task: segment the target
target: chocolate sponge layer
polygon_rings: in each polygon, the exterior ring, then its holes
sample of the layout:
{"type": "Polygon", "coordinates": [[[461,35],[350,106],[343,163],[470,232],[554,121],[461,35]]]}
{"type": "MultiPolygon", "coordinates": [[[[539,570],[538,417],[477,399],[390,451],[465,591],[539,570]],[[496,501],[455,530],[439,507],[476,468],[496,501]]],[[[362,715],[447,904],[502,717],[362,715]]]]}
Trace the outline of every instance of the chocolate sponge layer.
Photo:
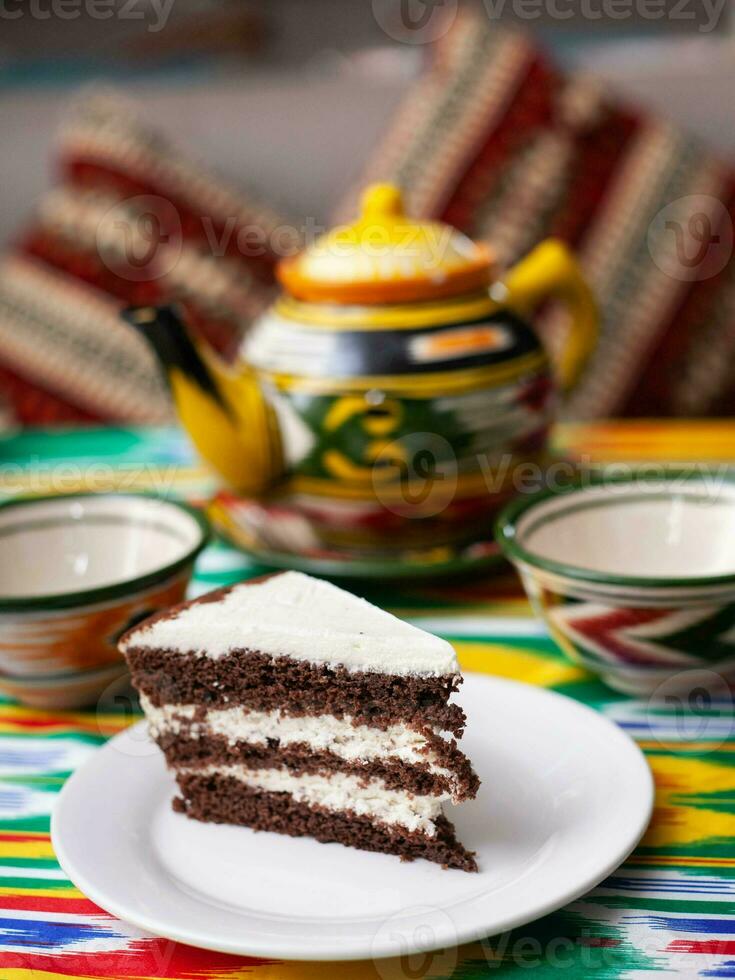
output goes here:
{"type": "Polygon", "coordinates": [[[451,823],[442,815],[435,820],[436,834],[432,838],[419,831],[409,831],[398,826],[379,823],[368,818],[342,811],[338,812],[297,802],[287,793],[258,791],[231,777],[218,774],[182,773],[176,778],[182,795],[174,800],[174,808],[192,818],[206,822],[239,824],[258,830],[276,832],[294,837],[309,836],[323,843],[336,842],[363,850],[395,854],[406,860],[420,858],[465,871],[478,871],[474,854],[465,850],[457,840],[451,823]]]}
{"type": "Polygon", "coordinates": [[[361,723],[382,727],[399,722],[436,727],[460,736],[466,723],[464,713],[458,705],[446,703],[461,683],[461,675],[446,675],[434,677],[393,675],[375,672],[349,671],[342,667],[333,668],[287,657],[273,657],[260,651],[234,650],[222,657],[214,658],[199,654],[129,646],[125,651],[134,684],[157,707],[166,704],[199,704],[206,708],[242,706],[264,711],[280,709],[293,716],[329,713],[338,717],[351,716],[361,723]]]}
{"type": "Polygon", "coordinates": [[[474,798],[480,783],[466,758],[458,750],[454,749],[452,770],[456,781],[431,771],[427,763],[408,763],[396,758],[376,759],[365,762],[358,760],[347,760],[327,750],[316,751],[307,744],[297,743],[281,746],[274,739],[267,744],[256,744],[239,741],[232,743],[222,736],[209,734],[192,737],[182,733],[164,733],[157,735],[156,742],[164,753],[169,766],[191,768],[213,766],[244,765],[251,769],[286,769],[296,775],[319,773],[341,772],[367,779],[380,778],[389,789],[415,793],[421,795],[454,795],[458,800],[474,798]]]}

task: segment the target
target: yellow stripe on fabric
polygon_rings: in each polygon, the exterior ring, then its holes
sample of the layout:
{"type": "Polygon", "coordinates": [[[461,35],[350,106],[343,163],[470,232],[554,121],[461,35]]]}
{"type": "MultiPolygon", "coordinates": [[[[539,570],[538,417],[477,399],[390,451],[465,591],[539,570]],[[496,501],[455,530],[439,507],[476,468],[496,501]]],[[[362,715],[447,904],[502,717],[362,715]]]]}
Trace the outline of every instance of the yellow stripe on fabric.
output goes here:
{"type": "MultiPolygon", "coordinates": [[[[258,980],[386,980],[393,977],[398,978],[419,977],[423,980],[445,980],[471,951],[469,947],[446,949],[411,957],[411,965],[406,958],[393,958],[381,960],[379,970],[373,961],[339,962],[284,962],[251,967],[251,975],[258,980]]],[[[239,980],[239,973],[230,974],[216,975],[218,980],[239,980]]]]}
{"type": "Polygon", "coordinates": [[[693,741],[669,740],[656,738],[644,740],[636,738],[637,744],[645,751],[662,751],[677,753],[695,753],[700,756],[716,751],[720,754],[729,753],[735,753],[735,742],[723,743],[719,740],[709,741],[705,739],[693,741]]]}
{"type": "MultiPolygon", "coordinates": [[[[43,970],[38,968],[11,968],[5,967],[2,974],[3,980],[70,980],[70,976],[69,972],[62,974],[52,971],[43,970]]],[[[79,974],[74,974],[73,980],[98,980],[99,974],[93,975],[87,974],[83,975],[79,974]]],[[[158,978],[137,976],[133,980],[161,980],[158,978]]]]}
{"type": "Polygon", "coordinates": [[[55,856],[49,837],[46,834],[44,837],[36,840],[16,841],[7,841],[0,838],[0,861],[3,858],[54,858],[55,856]]]}
{"type": "Polygon", "coordinates": [[[21,896],[26,897],[30,896],[39,898],[70,899],[86,899],[87,896],[73,886],[53,889],[49,888],[28,888],[15,886],[13,887],[0,887],[0,898],[5,895],[12,896],[21,896]]]}
{"type": "Polygon", "coordinates": [[[697,461],[730,463],[735,461],[735,447],[732,423],[726,420],[706,421],[672,420],[664,423],[646,421],[621,423],[567,424],[558,426],[554,434],[554,446],[558,451],[575,455],[583,455],[595,461],[610,463],[623,461],[640,462],[652,461],[667,462],[697,461]]]}
{"type": "Polygon", "coordinates": [[[556,660],[537,653],[533,650],[493,643],[484,643],[471,641],[453,640],[462,669],[522,681],[544,687],[548,687],[583,679],[589,676],[583,669],[560,659],[556,660]]]}
{"type": "Polygon", "coordinates": [[[735,859],[720,858],[709,856],[705,858],[694,858],[677,855],[637,855],[635,853],[626,859],[626,864],[647,865],[701,867],[735,867],[735,859]]]}
{"type": "Polygon", "coordinates": [[[733,836],[733,816],[731,812],[720,812],[695,803],[697,798],[720,792],[732,792],[733,782],[733,770],[731,766],[718,764],[713,761],[675,756],[653,754],[646,756],[654,775],[656,786],[655,816],[642,842],[647,847],[657,847],[693,843],[709,838],[724,838],[733,836]],[[687,797],[691,798],[692,804],[687,803],[687,797]]]}
{"type": "MultiPolygon", "coordinates": [[[[444,980],[451,976],[460,976],[462,962],[493,962],[492,950],[479,943],[468,943],[461,946],[416,955],[410,958],[398,957],[380,960],[379,969],[373,961],[339,962],[284,962],[248,967],[251,972],[246,975],[262,980],[382,980],[415,977],[424,980],[444,980]]],[[[239,980],[241,974],[237,970],[233,973],[212,974],[212,980],[239,980]]]]}
{"type": "MultiPolygon", "coordinates": [[[[205,497],[216,490],[217,482],[211,471],[202,466],[192,467],[165,466],[152,464],[143,464],[130,471],[123,468],[100,471],[91,465],[88,475],[81,472],[76,476],[72,473],[63,477],[63,489],[65,493],[73,493],[93,491],[150,491],[160,494],[165,494],[176,488],[177,493],[190,499],[192,495],[205,497]]],[[[59,477],[55,471],[31,470],[20,473],[13,471],[3,476],[0,472],[0,492],[12,494],[45,495],[59,492],[59,477]]]]}
{"type": "Polygon", "coordinates": [[[0,722],[0,735],[23,735],[38,738],[65,735],[73,737],[86,734],[96,735],[104,737],[111,737],[117,734],[125,728],[139,720],[139,716],[131,716],[128,720],[122,723],[112,725],[86,726],[68,724],[49,725],[40,730],[29,730],[27,726],[10,722],[0,722]]]}
{"type": "MultiPolygon", "coordinates": [[[[58,973],[52,970],[47,970],[36,967],[28,968],[12,968],[4,967],[1,976],[3,980],[100,980],[100,978],[109,978],[109,980],[119,980],[114,972],[97,972],[93,974],[65,973],[58,973]]],[[[138,974],[132,975],[126,974],[127,980],[161,980],[161,974],[142,975],[138,974]]],[[[247,972],[243,971],[232,975],[233,980],[252,976],[252,971],[247,972]]],[[[217,975],[211,973],[208,977],[200,973],[201,980],[213,980],[217,975]]],[[[89,954],[89,961],[93,962],[94,954],[89,954]]],[[[27,959],[32,959],[31,955],[27,955],[27,959]]],[[[189,974],[192,978],[195,974],[189,974]]]]}

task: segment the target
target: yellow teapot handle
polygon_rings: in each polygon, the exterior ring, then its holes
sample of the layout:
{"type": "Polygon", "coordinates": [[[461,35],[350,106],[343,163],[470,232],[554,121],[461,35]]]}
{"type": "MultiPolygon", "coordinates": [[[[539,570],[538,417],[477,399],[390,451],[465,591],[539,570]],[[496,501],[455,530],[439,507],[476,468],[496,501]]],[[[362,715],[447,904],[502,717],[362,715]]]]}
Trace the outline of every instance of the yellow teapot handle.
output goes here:
{"type": "Polygon", "coordinates": [[[570,326],[559,363],[559,376],[562,389],[568,391],[577,380],[585,363],[595,347],[598,333],[599,315],[597,303],[574,255],[565,243],[558,239],[551,238],[542,242],[508,272],[503,281],[508,293],[502,304],[527,319],[544,300],[551,298],[558,299],[568,307],[570,315],[570,326]]]}

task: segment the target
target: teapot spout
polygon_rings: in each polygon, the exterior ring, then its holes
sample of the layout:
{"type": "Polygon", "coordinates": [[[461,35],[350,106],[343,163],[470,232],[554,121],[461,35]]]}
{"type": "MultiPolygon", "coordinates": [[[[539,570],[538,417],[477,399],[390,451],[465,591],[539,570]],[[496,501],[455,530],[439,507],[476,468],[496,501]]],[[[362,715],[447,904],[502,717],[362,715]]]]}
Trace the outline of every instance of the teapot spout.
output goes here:
{"type": "Polygon", "coordinates": [[[262,492],[280,475],[281,463],[280,440],[272,411],[266,403],[255,375],[245,364],[231,367],[219,358],[215,352],[192,338],[177,310],[171,306],[127,308],[122,317],[138,330],[151,346],[172,396],[178,417],[201,456],[214,467],[231,487],[242,493],[255,494],[262,492]]]}
{"type": "Polygon", "coordinates": [[[172,391],[179,377],[186,378],[208,396],[225,408],[216,377],[216,369],[212,371],[205,361],[202,351],[198,349],[188,332],[178,311],[172,306],[127,307],[122,314],[123,318],[138,330],[152,348],[164,377],[172,391]]]}

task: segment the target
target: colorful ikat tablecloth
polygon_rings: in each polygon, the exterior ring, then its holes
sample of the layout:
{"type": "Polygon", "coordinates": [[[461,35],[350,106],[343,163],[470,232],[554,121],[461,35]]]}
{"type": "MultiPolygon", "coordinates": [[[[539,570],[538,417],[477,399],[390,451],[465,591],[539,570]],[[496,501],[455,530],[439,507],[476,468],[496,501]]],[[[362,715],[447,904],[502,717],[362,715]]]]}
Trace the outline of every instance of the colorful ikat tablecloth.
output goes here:
{"type": "MultiPolygon", "coordinates": [[[[7,701],[0,703],[0,979],[5,980],[51,980],[55,978],[175,978],[179,980],[450,980],[515,976],[609,978],[735,977],[735,738],[732,714],[726,707],[676,704],[656,706],[614,694],[564,658],[527,607],[513,576],[505,572],[463,584],[366,591],[367,597],[454,642],[464,667],[553,688],[598,709],[630,733],[645,752],[657,782],[655,814],[648,832],[630,859],[591,893],[555,914],[501,937],[409,960],[332,964],[262,961],[202,951],[150,936],[106,914],[71,885],[55,859],[48,834],[53,803],[67,776],[111,736],[135,719],[130,713],[103,709],[82,713],[33,710],[7,701]]],[[[80,487],[150,489],[201,501],[213,490],[213,478],[194,461],[184,436],[176,429],[27,432],[0,441],[0,495],[74,490],[80,487]]],[[[557,434],[559,449],[598,462],[700,460],[719,466],[735,462],[735,428],[726,423],[645,423],[566,427],[557,434]]],[[[214,543],[201,557],[191,590],[195,594],[263,571],[226,545],[214,543]]]]}

